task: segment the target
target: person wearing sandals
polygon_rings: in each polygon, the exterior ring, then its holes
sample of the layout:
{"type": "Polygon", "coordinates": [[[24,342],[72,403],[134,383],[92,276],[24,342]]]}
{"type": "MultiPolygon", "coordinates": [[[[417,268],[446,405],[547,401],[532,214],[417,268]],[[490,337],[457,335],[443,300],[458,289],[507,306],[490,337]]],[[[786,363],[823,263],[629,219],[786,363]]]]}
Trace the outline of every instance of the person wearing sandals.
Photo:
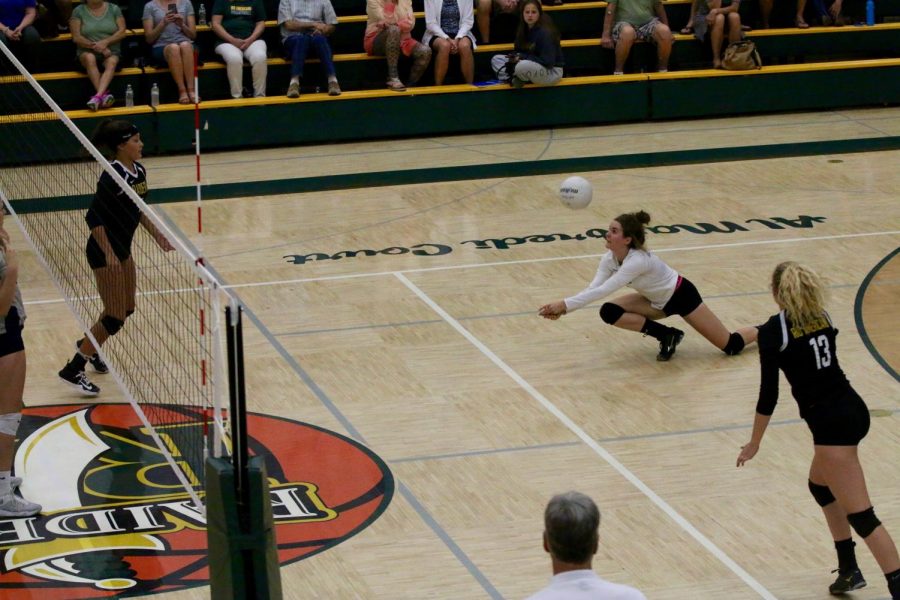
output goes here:
{"type": "Polygon", "coordinates": [[[726,28],[729,44],[742,39],[743,33],[739,11],[740,0],[695,0],[692,5],[690,18],[686,27],[681,30],[682,35],[693,32],[697,40],[704,41],[708,31],[710,35],[714,69],[722,69],[722,62],[723,44],[726,28]]]}
{"type": "Polygon", "coordinates": [[[615,62],[614,75],[624,74],[624,66],[634,41],[649,41],[657,46],[658,72],[666,72],[674,40],[672,33],[668,25],[668,19],[661,0],[610,0],[606,9],[601,39],[602,47],[615,50],[615,62]]]}
{"type": "Polygon", "coordinates": [[[80,65],[84,68],[95,91],[86,104],[91,111],[96,111],[100,108],[109,108],[114,104],[115,98],[109,91],[109,86],[118,68],[121,57],[120,41],[126,36],[125,20],[119,5],[103,0],[88,0],[75,8],[69,23],[72,38],[76,46],[76,56],[80,65]],[[103,69],[100,73],[100,64],[103,69]]]}
{"type": "Polygon", "coordinates": [[[493,56],[490,63],[500,81],[508,81],[512,87],[520,88],[527,83],[542,85],[553,85],[562,80],[564,61],[560,43],[559,34],[548,15],[544,14],[539,0],[525,0],[521,3],[519,23],[513,53],[493,56]]]}
{"type": "Polygon", "coordinates": [[[219,39],[214,51],[225,60],[231,96],[234,100],[242,98],[243,82],[243,62],[245,57],[251,67],[254,97],[263,97],[266,93],[267,63],[267,44],[261,37],[265,29],[266,12],[262,0],[216,0],[213,6],[211,28],[219,39]]]}
{"type": "MultiPolygon", "coordinates": [[[[760,0],[759,4],[762,26],[763,29],[768,29],[770,26],[770,17],[774,2],[774,0],[760,0]]],[[[804,13],[806,0],[797,0],[797,9],[794,23],[797,28],[801,29],[805,29],[809,28],[809,24],[804,20],[804,13]]]]}
{"type": "Polygon", "coordinates": [[[16,493],[23,479],[11,475],[15,443],[20,423],[26,374],[26,355],[22,332],[26,316],[24,304],[18,285],[19,264],[17,255],[4,228],[4,207],[0,203],[0,518],[28,517],[38,514],[42,509],[41,505],[26,500],[16,493]]]}
{"type": "Polygon", "coordinates": [[[152,56],[157,66],[168,66],[171,75],[178,89],[180,105],[200,102],[194,91],[194,50],[193,41],[196,37],[196,30],[193,4],[188,0],[151,0],[144,6],[143,23],[146,41],[152,46],[152,56]]]}
{"type": "Polygon", "coordinates": [[[412,58],[413,62],[408,81],[409,86],[418,82],[431,60],[432,51],[428,46],[414,39],[411,34],[415,21],[411,0],[367,0],[367,25],[364,37],[364,48],[369,56],[386,56],[388,71],[387,87],[391,90],[401,92],[406,90],[406,86],[400,81],[398,66],[400,54],[412,58]]]}
{"type": "Polygon", "coordinates": [[[305,62],[310,46],[314,48],[317,55],[327,76],[328,94],[334,97],[341,94],[328,37],[334,30],[338,20],[330,0],[281,0],[279,5],[278,22],[280,26],[283,44],[288,57],[291,61],[291,77],[287,93],[287,98],[298,98],[300,94],[300,80],[303,75],[305,62]]]}
{"type": "Polygon", "coordinates": [[[426,30],[422,42],[432,48],[434,56],[434,71],[435,85],[442,85],[449,65],[450,55],[459,56],[460,68],[465,82],[472,85],[474,79],[474,58],[473,54],[476,44],[472,29],[474,22],[473,0],[425,0],[425,7],[426,30]]]}

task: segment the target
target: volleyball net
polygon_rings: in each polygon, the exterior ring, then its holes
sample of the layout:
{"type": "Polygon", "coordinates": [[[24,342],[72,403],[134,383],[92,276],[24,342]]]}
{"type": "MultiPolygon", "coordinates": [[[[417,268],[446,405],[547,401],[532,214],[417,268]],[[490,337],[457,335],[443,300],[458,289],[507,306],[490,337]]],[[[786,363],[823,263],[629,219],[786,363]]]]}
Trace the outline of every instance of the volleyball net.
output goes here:
{"type": "MultiPolygon", "coordinates": [[[[0,197],[76,318],[61,354],[70,359],[75,353],[76,340],[87,335],[109,369],[109,375],[95,378],[89,366],[85,373],[102,388],[97,400],[103,401],[104,391],[118,385],[143,424],[141,434],[153,440],[175,476],[198,507],[204,495],[204,457],[227,453],[230,440],[225,420],[228,390],[223,318],[225,306],[236,304],[188,241],[183,240],[120,176],[107,160],[4,45],[0,43],[0,80],[4,89],[0,103],[0,197]],[[131,248],[133,272],[123,262],[115,272],[107,272],[101,286],[100,275],[89,266],[85,248],[92,231],[85,218],[104,170],[115,184],[118,202],[134,204],[138,211],[128,218],[140,220],[131,248]],[[127,312],[123,327],[101,345],[91,329],[103,316],[124,308],[127,312]]],[[[100,118],[84,120],[92,130],[100,118]]],[[[127,114],[125,120],[139,120],[140,114],[127,114]]],[[[57,372],[47,372],[46,378],[57,378],[57,372]]]]}

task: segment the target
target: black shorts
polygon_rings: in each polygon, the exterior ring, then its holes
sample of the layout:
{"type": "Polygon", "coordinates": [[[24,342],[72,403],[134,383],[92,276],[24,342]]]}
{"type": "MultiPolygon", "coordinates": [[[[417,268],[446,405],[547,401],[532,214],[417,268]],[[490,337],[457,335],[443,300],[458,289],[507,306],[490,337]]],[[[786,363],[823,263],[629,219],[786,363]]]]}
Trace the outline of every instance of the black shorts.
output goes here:
{"type": "Polygon", "coordinates": [[[851,389],[845,395],[830,403],[810,409],[804,418],[813,436],[814,444],[830,446],[856,446],[867,435],[870,425],[870,416],[867,406],[858,394],[851,389]]]}
{"type": "MultiPolygon", "coordinates": [[[[94,270],[108,266],[107,265],[106,258],[104,253],[92,234],[88,240],[86,248],[86,254],[89,266],[94,270]]],[[[116,252],[117,257],[121,263],[122,262],[130,257],[130,253],[126,254],[123,256],[118,252],[116,252]]]]}
{"type": "Polygon", "coordinates": [[[686,278],[679,275],[674,294],[662,309],[666,316],[670,316],[676,314],[683,317],[691,313],[703,303],[703,301],[696,287],[686,278]]]}
{"type": "Polygon", "coordinates": [[[15,307],[11,307],[4,321],[5,327],[5,333],[0,334],[0,357],[19,352],[24,350],[24,344],[21,332],[22,328],[18,312],[15,307]]]}

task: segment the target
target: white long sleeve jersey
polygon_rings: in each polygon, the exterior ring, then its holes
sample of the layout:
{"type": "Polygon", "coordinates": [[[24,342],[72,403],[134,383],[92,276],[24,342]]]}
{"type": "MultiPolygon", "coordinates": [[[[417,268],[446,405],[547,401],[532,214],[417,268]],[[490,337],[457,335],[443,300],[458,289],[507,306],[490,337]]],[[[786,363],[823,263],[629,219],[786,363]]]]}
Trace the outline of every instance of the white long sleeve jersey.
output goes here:
{"type": "Polygon", "coordinates": [[[661,310],[674,294],[679,274],[653,253],[632,248],[620,264],[610,250],[601,259],[595,276],[589,286],[574,296],[565,299],[567,312],[572,312],[608,295],[625,286],[630,287],[648,299],[653,307],[661,310]]]}

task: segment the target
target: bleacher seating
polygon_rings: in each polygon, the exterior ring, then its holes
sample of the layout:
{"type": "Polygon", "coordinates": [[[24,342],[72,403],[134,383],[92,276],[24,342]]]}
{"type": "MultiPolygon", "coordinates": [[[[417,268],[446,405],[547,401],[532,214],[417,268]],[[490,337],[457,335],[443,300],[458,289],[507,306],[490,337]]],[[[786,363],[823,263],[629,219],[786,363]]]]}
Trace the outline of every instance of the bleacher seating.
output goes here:
{"type": "MultiPolygon", "coordinates": [[[[198,26],[198,46],[201,54],[200,85],[203,112],[220,124],[216,110],[252,129],[252,121],[264,113],[289,116],[286,110],[329,125],[320,135],[292,135],[281,131],[251,139],[246,143],[270,144],[461,131],[490,127],[530,126],[703,115],[804,108],[802,98],[809,98],[809,107],[855,104],[840,91],[822,91],[823,100],[813,100],[816,94],[797,93],[795,81],[814,80],[813,86],[825,87],[834,73],[872,76],[855,89],[856,104],[900,101],[883,82],[886,68],[896,80],[900,41],[900,0],[881,0],[878,4],[878,24],[871,26],[788,28],[749,31],[746,36],[756,42],[766,67],[759,73],[724,73],[711,70],[710,48],[688,35],[677,34],[669,74],[654,74],[655,50],[648,44],[636,44],[623,78],[611,77],[613,52],[600,47],[599,38],[606,2],[576,2],[546,9],[562,33],[566,67],[563,85],[548,89],[514,92],[503,86],[481,88],[459,85],[452,72],[445,86],[433,89],[429,75],[416,87],[401,95],[384,90],[385,60],[364,55],[361,46],[366,20],[360,0],[333,0],[340,21],[332,40],[338,76],[345,93],[337,99],[315,91],[325,83],[316,60],[310,60],[300,101],[284,99],[290,68],[281,56],[276,0],[266,0],[269,19],[265,35],[270,51],[267,99],[230,100],[224,66],[213,52],[215,37],[209,26],[198,26]],[[358,113],[384,109],[384,104],[417,114],[411,132],[406,125],[393,130],[385,120],[364,127],[346,125],[359,121],[358,113]],[[446,115],[450,105],[459,111],[485,111],[487,124],[471,118],[445,119],[426,118],[430,109],[446,115]],[[512,106],[519,115],[530,105],[543,106],[542,122],[523,122],[508,115],[512,106]],[[756,102],[710,102],[696,99],[722,96],[744,88],[756,102]],[[754,75],[771,75],[768,81],[783,80],[786,94],[770,93],[766,102],[759,102],[760,92],[773,86],[754,75]],[[609,112],[611,102],[636,101],[640,106],[609,112]],[[503,94],[461,94],[461,92],[507,91],[503,94]],[[676,90],[686,97],[660,99],[676,90]],[[550,107],[565,104],[569,110],[557,112],[550,107]],[[366,100],[365,107],[350,106],[366,100]],[[433,103],[441,95],[444,105],[433,103]],[[868,94],[865,86],[876,86],[868,94]],[[573,110],[577,99],[583,103],[573,110]]],[[[91,90],[85,74],[75,70],[74,47],[68,34],[44,41],[37,79],[50,95],[88,130],[96,119],[109,115],[144,114],[153,82],[159,84],[163,104],[149,115],[159,119],[160,143],[147,151],[179,151],[189,149],[190,139],[182,134],[173,145],[162,139],[164,132],[178,125],[194,108],[173,104],[176,94],[167,70],[145,65],[146,46],[141,28],[134,28],[123,43],[132,48],[110,90],[121,100],[126,85],[132,85],[138,106],[130,110],[120,106],[97,114],[82,110],[91,90]]],[[[510,50],[511,43],[480,45],[476,52],[476,81],[490,79],[489,57],[510,50]]],[[[664,5],[674,32],[687,21],[691,0],[664,0],[664,5]]],[[[16,114],[15,94],[0,94],[0,114],[16,114]]],[[[204,142],[206,148],[237,146],[234,135],[204,142]]],[[[138,0],[127,0],[126,13],[131,25],[144,4],[138,0]]],[[[784,2],[775,4],[783,13],[773,15],[773,26],[791,18],[784,2]]],[[[755,6],[741,7],[744,22],[755,23],[755,6]]],[[[8,90],[26,83],[0,77],[0,84],[8,90]]],[[[501,26],[495,37],[511,41],[512,30],[501,26]]],[[[416,37],[424,31],[424,14],[417,12],[416,37]]],[[[846,10],[853,15],[855,0],[845,1],[846,10]]],[[[421,11],[422,0],[413,3],[421,11]]]]}

